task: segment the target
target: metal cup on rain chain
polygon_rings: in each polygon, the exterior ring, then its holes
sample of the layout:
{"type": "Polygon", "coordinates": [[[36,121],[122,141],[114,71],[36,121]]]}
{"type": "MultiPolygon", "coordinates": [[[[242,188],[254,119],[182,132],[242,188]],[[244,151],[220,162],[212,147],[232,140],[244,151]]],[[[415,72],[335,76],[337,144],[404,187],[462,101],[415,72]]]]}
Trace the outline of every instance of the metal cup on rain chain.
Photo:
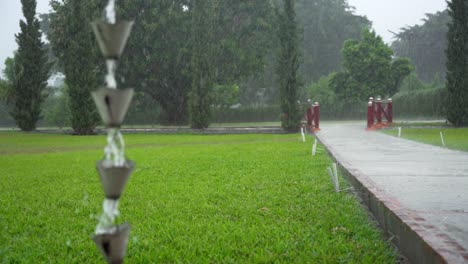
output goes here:
{"type": "Polygon", "coordinates": [[[127,40],[129,36],[134,22],[132,21],[118,21],[114,24],[109,23],[101,21],[95,21],[91,23],[91,24],[97,40],[101,51],[105,58],[108,59],[118,60],[120,57],[125,47],[127,40]]]}
{"type": "Polygon", "coordinates": [[[120,127],[124,119],[134,94],[134,89],[122,89],[100,88],[99,90],[92,92],[92,96],[97,107],[99,113],[106,127],[120,127]]]}

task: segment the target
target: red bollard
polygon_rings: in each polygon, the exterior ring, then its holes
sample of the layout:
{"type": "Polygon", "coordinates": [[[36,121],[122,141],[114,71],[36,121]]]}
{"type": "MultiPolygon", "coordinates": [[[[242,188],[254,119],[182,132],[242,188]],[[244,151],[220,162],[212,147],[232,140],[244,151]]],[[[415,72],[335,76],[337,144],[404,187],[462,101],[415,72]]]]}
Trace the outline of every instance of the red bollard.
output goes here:
{"type": "Polygon", "coordinates": [[[377,120],[377,126],[381,126],[382,124],[382,111],[383,111],[382,107],[382,103],[380,98],[377,98],[377,104],[376,102],[377,108],[376,118],[377,120]]]}
{"type": "Polygon", "coordinates": [[[387,123],[389,124],[393,123],[393,103],[391,98],[388,99],[387,110],[387,123]]]}
{"type": "Polygon", "coordinates": [[[374,111],[373,102],[371,101],[369,101],[368,104],[367,122],[367,128],[370,129],[373,127],[374,123],[374,111]]]}
{"type": "Polygon", "coordinates": [[[315,126],[314,131],[318,131],[320,130],[319,126],[320,114],[320,107],[318,102],[315,102],[313,109],[314,115],[314,120],[315,126]]]}

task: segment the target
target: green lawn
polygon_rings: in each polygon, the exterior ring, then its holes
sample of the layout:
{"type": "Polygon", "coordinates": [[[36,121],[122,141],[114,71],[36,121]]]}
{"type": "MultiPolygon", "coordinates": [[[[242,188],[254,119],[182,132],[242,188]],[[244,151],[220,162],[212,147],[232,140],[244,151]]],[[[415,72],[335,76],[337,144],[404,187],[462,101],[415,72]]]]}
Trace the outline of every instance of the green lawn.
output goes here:
{"type": "MultiPolygon", "coordinates": [[[[231,127],[280,127],[282,122],[276,121],[271,121],[269,122],[252,122],[230,123],[214,123],[210,124],[210,128],[231,127]]],[[[139,128],[191,128],[187,125],[169,126],[156,124],[154,125],[125,125],[122,127],[126,129],[139,128]]],[[[58,127],[50,127],[44,126],[36,128],[40,131],[49,130],[55,130],[59,131],[63,129],[64,130],[72,130],[72,127],[64,127],[61,129],[58,127]]],[[[0,131],[21,131],[16,127],[0,127],[0,131]]],[[[104,129],[104,126],[98,126],[99,129],[104,129]]]]}
{"type": "MultiPolygon", "coordinates": [[[[440,132],[444,133],[443,134],[444,140],[447,148],[465,151],[468,151],[468,128],[407,128],[403,127],[402,130],[401,137],[412,140],[434,145],[438,146],[442,146],[442,141],[440,136],[440,132]]],[[[394,128],[390,129],[382,130],[384,134],[385,133],[394,136],[398,136],[398,128],[394,128]]]]}
{"type": "MultiPolygon", "coordinates": [[[[297,135],[240,135],[208,136],[186,135],[127,135],[127,156],[138,164],[130,179],[120,204],[121,219],[132,224],[126,263],[176,262],[189,263],[394,263],[398,257],[352,194],[345,192],[335,193],[325,170],[331,161],[321,148],[317,156],[311,157],[311,142],[301,143],[297,135]]],[[[0,134],[0,263],[104,263],[91,238],[104,197],[94,165],[103,155],[105,136],[86,137],[5,132],[0,134]]]]}

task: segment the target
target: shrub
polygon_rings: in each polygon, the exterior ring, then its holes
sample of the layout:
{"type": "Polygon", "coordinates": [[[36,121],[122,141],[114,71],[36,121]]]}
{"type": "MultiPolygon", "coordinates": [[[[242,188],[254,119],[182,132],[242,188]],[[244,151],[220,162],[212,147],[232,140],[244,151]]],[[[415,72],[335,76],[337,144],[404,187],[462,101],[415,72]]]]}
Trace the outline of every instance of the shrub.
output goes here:
{"type": "Polygon", "coordinates": [[[251,122],[261,122],[276,121],[280,121],[280,115],[281,111],[279,105],[274,105],[270,106],[250,107],[245,107],[233,109],[229,108],[212,108],[212,121],[216,123],[228,123],[251,122]]]}
{"type": "Polygon", "coordinates": [[[61,92],[59,93],[50,94],[45,101],[43,109],[43,113],[46,124],[43,125],[50,126],[56,126],[60,128],[71,126],[71,112],[69,106],[69,99],[65,92],[61,92]]]}
{"type": "Polygon", "coordinates": [[[394,110],[394,118],[445,118],[447,109],[447,95],[448,97],[447,89],[443,88],[436,89],[420,90],[410,92],[403,92],[396,94],[393,100],[394,104],[393,108],[394,110]]]}

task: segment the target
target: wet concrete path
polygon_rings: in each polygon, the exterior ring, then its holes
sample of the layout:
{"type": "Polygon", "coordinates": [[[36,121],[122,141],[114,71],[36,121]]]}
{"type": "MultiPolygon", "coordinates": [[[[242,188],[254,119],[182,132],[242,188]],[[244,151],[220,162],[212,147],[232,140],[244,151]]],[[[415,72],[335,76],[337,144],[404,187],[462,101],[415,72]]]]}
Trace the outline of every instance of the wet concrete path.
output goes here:
{"type": "Polygon", "coordinates": [[[468,263],[468,152],[456,151],[389,136],[376,132],[365,131],[365,123],[354,123],[330,124],[324,123],[316,137],[321,141],[341,166],[351,174],[358,186],[366,190],[360,193],[367,195],[368,205],[385,231],[394,241],[403,253],[414,263],[431,262],[468,263]],[[423,242],[407,241],[419,238],[423,242]],[[422,246],[414,246],[420,242],[422,246]]]}

